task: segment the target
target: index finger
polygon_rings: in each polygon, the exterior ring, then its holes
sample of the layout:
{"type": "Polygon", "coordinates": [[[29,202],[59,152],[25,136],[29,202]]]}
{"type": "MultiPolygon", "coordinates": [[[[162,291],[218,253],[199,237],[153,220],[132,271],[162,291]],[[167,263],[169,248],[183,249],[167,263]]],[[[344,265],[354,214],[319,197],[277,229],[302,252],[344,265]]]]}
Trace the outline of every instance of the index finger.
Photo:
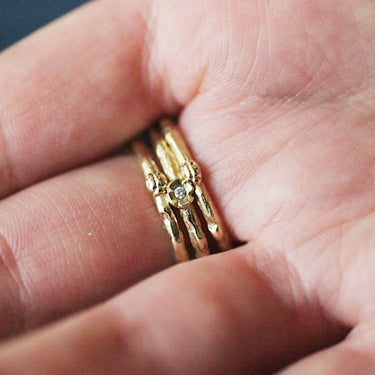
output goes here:
{"type": "Polygon", "coordinates": [[[157,87],[148,79],[147,43],[145,43],[150,6],[148,1],[97,1],[83,7],[0,54],[0,182],[0,198],[38,180],[99,157],[111,152],[169,108],[159,97],[157,87]]]}

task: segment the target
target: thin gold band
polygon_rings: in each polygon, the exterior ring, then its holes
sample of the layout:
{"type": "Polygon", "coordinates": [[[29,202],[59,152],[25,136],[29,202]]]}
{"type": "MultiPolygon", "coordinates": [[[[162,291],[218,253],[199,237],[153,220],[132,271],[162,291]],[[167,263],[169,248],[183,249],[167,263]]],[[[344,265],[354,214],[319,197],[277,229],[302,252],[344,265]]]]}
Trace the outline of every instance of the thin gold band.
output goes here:
{"type": "Polygon", "coordinates": [[[195,186],[195,193],[197,197],[198,204],[205,218],[209,232],[213,235],[220,247],[221,251],[227,251],[230,247],[230,241],[216,208],[213,203],[205,186],[202,180],[200,171],[198,165],[193,161],[186,145],[173,123],[168,119],[164,119],[161,123],[162,132],[168,144],[173,151],[178,161],[182,167],[184,178],[189,179],[193,179],[195,186]]]}
{"type": "Polygon", "coordinates": [[[146,181],[147,188],[152,191],[157,208],[165,226],[172,240],[177,261],[184,261],[189,259],[188,247],[192,249],[194,254],[189,257],[201,257],[210,254],[206,234],[212,236],[216,243],[219,251],[224,251],[230,249],[230,241],[206,188],[203,183],[200,170],[196,162],[192,160],[187,147],[176,127],[170,119],[161,120],[159,128],[150,129],[144,137],[133,142],[133,148],[140,162],[146,181]],[[195,200],[198,205],[193,205],[195,200]]]}
{"type": "Polygon", "coordinates": [[[153,160],[145,144],[139,140],[135,140],[133,143],[133,148],[137,155],[141,163],[141,166],[145,176],[148,189],[153,191],[153,195],[156,206],[160,215],[163,220],[164,225],[172,240],[173,248],[174,246],[176,260],[180,262],[188,260],[189,258],[186,248],[184,239],[176,217],[171,207],[170,206],[165,193],[165,189],[167,185],[167,181],[153,160]]]}

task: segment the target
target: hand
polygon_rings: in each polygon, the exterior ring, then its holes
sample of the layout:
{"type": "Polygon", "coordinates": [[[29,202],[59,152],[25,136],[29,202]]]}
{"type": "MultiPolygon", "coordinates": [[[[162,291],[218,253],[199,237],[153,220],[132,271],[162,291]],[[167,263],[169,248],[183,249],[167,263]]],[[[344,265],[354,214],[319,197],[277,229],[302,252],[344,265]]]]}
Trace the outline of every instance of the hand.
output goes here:
{"type": "Polygon", "coordinates": [[[375,97],[375,4],[370,0],[284,1],[184,1],[108,0],[87,5],[0,54],[0,180],[1,330],[3,339],[33,329],[33,333],[4,341],[0,348],[1,374],[271,374],[371,375],[375,368],[375,280],[374,181],[375,149],[374,115],[375,97]],[[246,243],[238,249],[162,270],[173,265],[171,245],[133,155],[107,157],[162,115],[179,115],[182,129],[233,239],[246,243]],[[82,312],[41,329],[44,324],[85,308],[82,312]],[[118,296],[95,307],[87,308],[120,292],[118,296]]]}

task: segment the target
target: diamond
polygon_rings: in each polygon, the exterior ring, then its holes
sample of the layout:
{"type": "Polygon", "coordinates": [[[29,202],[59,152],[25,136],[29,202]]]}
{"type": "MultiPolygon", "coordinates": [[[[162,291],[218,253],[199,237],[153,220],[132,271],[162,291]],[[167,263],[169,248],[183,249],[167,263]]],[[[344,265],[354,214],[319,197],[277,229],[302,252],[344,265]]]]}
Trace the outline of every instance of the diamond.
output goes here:
{"type": "Polygon", "coordinates": [[[187,192],[183,186],[179,186],[175,188],[173,192],[176,198],[180,200],[186,198],[187,194],[187,192]]]}

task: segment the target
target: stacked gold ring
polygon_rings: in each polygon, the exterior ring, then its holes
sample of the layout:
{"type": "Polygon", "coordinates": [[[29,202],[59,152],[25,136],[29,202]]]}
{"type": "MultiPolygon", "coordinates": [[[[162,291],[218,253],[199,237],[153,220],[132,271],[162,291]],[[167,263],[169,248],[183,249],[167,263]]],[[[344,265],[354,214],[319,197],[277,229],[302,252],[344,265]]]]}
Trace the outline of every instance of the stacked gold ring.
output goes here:
{"type": "Polygon", "coordinates": [[[158,210],[162,218],[165,227],[170,235],[175,251],[176,260],[180,262],[208,255],[211,253],[209,243],[217,248],[211,251],[224,251],[230,249],[230,241],[214,205],[203,182],[200,169],[196,162],[192,159],[187,147],[175,125],[171,120],[165,119],[160,122],[159,126],[151,129],[142,137],[133,142],[133,148],[140,162],[146,181],[146,186],[152,193],[158,210]]]}

